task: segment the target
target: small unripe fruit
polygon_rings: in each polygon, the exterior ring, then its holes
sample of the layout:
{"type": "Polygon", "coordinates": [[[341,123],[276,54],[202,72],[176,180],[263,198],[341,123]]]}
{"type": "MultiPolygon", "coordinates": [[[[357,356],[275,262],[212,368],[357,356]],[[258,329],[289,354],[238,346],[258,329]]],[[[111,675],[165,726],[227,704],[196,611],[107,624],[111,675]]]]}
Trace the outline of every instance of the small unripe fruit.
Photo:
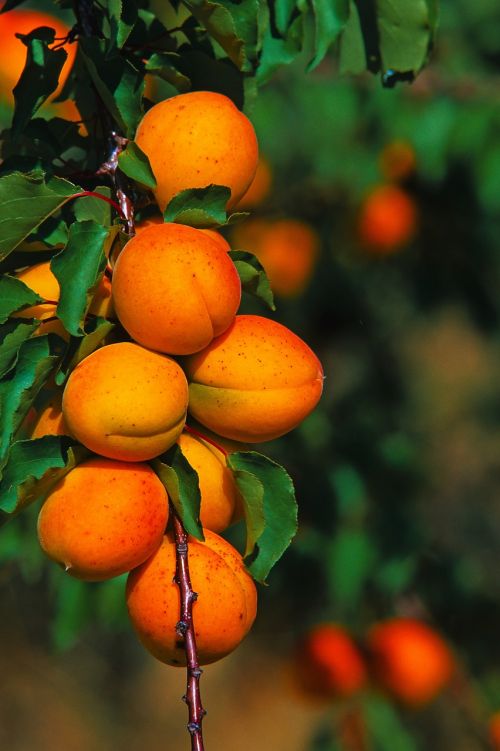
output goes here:
{"type": "Polygon", "coordinates": [[[160,480],[148,465],[94,458],[73,468],[53,489],[42,507],[38,521],[38,533],[41,546],[49,557],[64,566],[68,573],[77,578],[92,581],[104,580],[127,572],[141,564],[156,551],[161,543],[168,518],[168,496],[160,480]]]}
{"type": "MultiPolygon", "coordinates": [[[[251,627],[256,614],[256,590],[253,582],[245,570],[238,552],[224,540],[208,530],[204,530],[205,543],[189,538],[189,567],[192,589],[199,595],[193,605],[193,619],[199,664],[208,664],[222,658],[236,648],[251,627]]],[[[172,533],[165,537],[159,550],[147,561],[129,575],[127,586],[127,605],[133,626],[143,646],[162,662],[177,666],[187,665],[183,642],[176,631],[180,610],[179,588],[174,581],[176,562],[175,542],[172,533]]]]}
{"type": "Polygon", "coordinates": [[[314,409],[322,393],[323,373],[319,360],[309,347],[297,336],[283,325],[269,319],[252,315],[240,315],[226,332],[215,340],[204,350],[185,359],[185,368],[190,384],[189,410],[196,420],[218,434],[234,440],[251,443],[271,440],[293,429],[314,409]]]}
{"type": "Polygon", "coordinates": [[[258,158],[258,147],[254,129],[247,117],[225,95],[207,91],[198,91],[172,97],[153,106],[144,116],[137,129],[135,141],[148,157],[157,182],[155,195],[162,213],[174,194],[189,188],[202,188],[212,184],[222,185],[230,188],[231,192],[228,208],[233,207],[247,190],[255,174],[258,158]]]}
{"type": "Polygon", "coordinates": [[[185,423],[188,395],[187,383],[183,372],[175,360],[132,343],[122,342],[105,346],[95,351],[81,362],[69,376],[64,392],[62,405],[65,422],[72,435],[90,450],[107,457],[127,461],[143,461],[158,456],[175,443],[185,423]]]}
{"type": "Polygon", "coordinates": [[[449,648],[441,636],[429,626],[418,620],[399,618],[394,619],[375,625],[368,634],[367,645],[372,661],[372,672],[378,683],[403,703],[409,706],[417,707],[430,701],[436,697],[451,679],[454,668],[454,660],[449,648]]]}
{"type": "Polygon", "coordinates": [[[352,638],[342,626],[330,622],[316,626],[308,631],[297,647],[294,664],[296,677],[300,688],[307,694],[313,697],[323,698],[348,697],[360,691],[366,683],[367,675],[365,664],[361,653],[352,638]]]}
{"type": "Polygon", "coordinates": [[[241,284],[236,268],[226,252],[215,240],[198,230],[183,225],[164,223],[149,226],[129,241],[119,256],[115,267],[113,279],[113,297],[118,317],[132,338],[148,348],[171,354],[189,354],[201,350],[230,326],[236,314],[241,298],[241,284]]]}

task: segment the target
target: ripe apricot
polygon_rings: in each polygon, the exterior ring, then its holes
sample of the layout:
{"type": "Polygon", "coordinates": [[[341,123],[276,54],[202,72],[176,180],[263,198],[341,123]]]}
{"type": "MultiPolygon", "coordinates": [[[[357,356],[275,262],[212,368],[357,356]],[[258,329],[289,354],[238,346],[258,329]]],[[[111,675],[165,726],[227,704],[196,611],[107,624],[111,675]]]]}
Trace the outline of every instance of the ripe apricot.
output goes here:
{"type": "MultiPolygon", "coordinates": [[[[199,230],[217,242],[221,247],[221,248],[227,252],[231,249],[229,242],[216,230],[206,228],[202,228],[199,230]]],[[[136,234],[138,234],[147,227],[154,225],[162,225],[165,223],[162,216],[155,215],[140,222],[136,225],[136,234]]]]}
{"type": "Polygon", "coordinates": [[[221,532],[238,519],[241,511],[238,491],[232,474],[226,465],[224,454],[213,445],[196,436],[183,432],[177,441],[185,457],[198,474],[201,498],[200,513],[200,519],[203,527],[215,532],[221,532]]]}
{"type": "Polygon", "coordinates": [[[64,391],[62,404],[64,419],[72,435],[90,450],[107,457],[132,462],[150,459],[164,452],[176,441],[182,430],[185,421],[188,395],[186,379],[179,365],[170,358],[129,342],[120,342],[105,346],[95,351],[77,365],[70,375],[64,391]]]}
{"type": "Polygon", "coordinates": [[[409,142],[401,140],[395,140],[385,145],[379,156],[379,164],[382,175],[386,180],[393,181],[400,181],[406,179],[415,171],[416,163],[416,156],[413,147],[409,142]]]}
{"type": "Polygon", "coordinates": [[[145,115],[138,126],[135,141],[148,157],[157,182],[154,193],[162,213],[173,196],[184,189],[205,187],[211,184],[224,185],[232,191],[227,207],[234,207],[250,185],[256,171],[258,158],[258,144],[252,124],[227,96],[206,90],[177,95],[154,105],[145,115]]]}
{"type": "Polygon", "coordinates": [[[323,373],[319,360],[305,342],[284,326],[270,319],[253,315],[240,315],[226,332],[217,338],[204,350],[185,359],[185,368],[190,384],[189,410],[195,419],[218,434],[235,440],[252,443],[271,440],[293,429],[314,409],[322,393],[323,373]]]}
{"type": "Polygon", "coordinates": [[[241,297],[241,284],[236,268],[227,254],[213,239],[196,229],[180,224],[164,223],[147,227],[127,243],[117,260],[113,277],[113,299],[119,319],[132,338],[146,347],[171,354],[189,354],[205,348],[214,337],[225,331],[234,319],[241,297]]]}
{"type": "Polygon", "coordinates": [[[396,251],[411,240],[415,233],[417,224],[417,213],[414,201],[404,190],[394,185],[382,185],[373,189],[366,198],[361,208],[359,220],[359,233],[361,242],[374,252],[381,254],[389,254],[396,251]]]}
{"type": "MultiPolygon", "coordinates": [[[[2,54],[0,64],[0,99],[4,99],[13,107],[14,101],[12,90],[20,77],[26,61],[27,49],[20,39],[15,34],[27,34],[39,27],[45,26],[55,29],[57,38],[61,39],[67,36],[69,30],[68,26],[59,19],[47,13],[33,10],[26,10],[14,9],[0,15],[0,37],[2,44],[2,54]]],[[[60,75],[59,84],[56,90],[51,96],[49,101],[56,98],[60,93],[72,67],[76,53],[76,43],[69,43],[64,46],[67,56],[60,75]]]]}
{"type": "Polygon", "coordinates": [[[246,210],[254,208],[262,204],[270,192],[272,181],[272,172],[269,162],[262,156],[259,158],[255,175],[250,186],[244,195],[240,200],[238,204],[238,209],[246,210]]]}
{"type": "Polygon", "coordinates": [[[300,688],[308,695],[320,698],[347,697],[351,696],[362,689],[367,679],[367,673],[362,655],[349,633],[340,625],[333,623],[324,623],[315,626],[307,632],[297,647],[294,663],[296,677],[300,688]]]}
{"type": "Polygon", "coordinates": [[[168,517],[168,496],[163,485],[152,469],[146,464],[120,462],[101,458],[93,458],[75,467],[54,487],[41,509],[38,520],[38,533],[41,546],[47,555],[64,566],[68,573],[77,578],[92,581],[104,580],[129,571],[141,564],[155,552],[161,544],[168,517]]]}
{"type": "Polygon", "coordinates": [[[33,439],[41,437],[45,435],[68,435],[68,429],[64,421],[62,410],[62,394],[59,390],[49,401],[38,414],[31,435],[33,439]]]}
{"type": "MultiPolygon", "coordinates": [[[[239,554],[230,544],[209,530],[205,530],[205,543],[189,538],[189,569],[192,586],[198,597],[193,606],[193,619],[198,656],[201,664],[211,663],[223,657],[236,648],[250,628],[255,618],[257,601],[255,585],[245,570],[239,554]]],[[[183,641],[175,631],[180,612],[180,598],[178,586],[173,580],[176,566],[175,541],[171,533],[165,537],[161,547],[151,558],[129,575],[127,586],[127,606],[132,623],[141,642],[157,659],[168,664],[181,666],[186,664],[183,641]]]]}
{"type": "Polygon", "coordinates": [[[264,267],[269,278],[273,291],[283,297],[293,297],[304,291],[311,277],[319,250],[319,240],[313,229],[307,224],[298,220],[288,219],[273,221],[257,219],[244,222],[235,231],[233,241],[235,247],[247,250],[255,254],[264,267]]]}
{"type": "MultiPolygon", "coordinates": [[[[19,311],[15,315],[22,318],[35,318],[43,322],[35,333],[38,334],[54,332],[66,339],[70,337],[59,320],[52,320],[56,315],[56,311],[60,296],[60,289],[58,281],[50,267],[50,262],[48,261],[27,268],[19,272],[16,276],[47,302],[37,304],[19,311]],[[44,323],[47,319],[51,319],[49,323],[44,323]]],[[[114,315],[111,296],[111,281],[104,275],[99,284],[89,307],[89,314],[108,318],[114,315]]]]}
{"type": "Polygon", "coordinates": [[[396,618],[377,624],[368,633],[367,644],[372,660],[373,673],[377,682],[404,704],[416,707],[424,704],[434,699],[450,680],[454,669],[454,660],[450,650],[443,638],[427,624],[413,619],[396,618]]]}
{"type": "Polygon", "coordinates": [[[488,724],[489,736],[492,748],[495,751],[500,751],[500,711],[497,711],[491,716],[488,724]]]}

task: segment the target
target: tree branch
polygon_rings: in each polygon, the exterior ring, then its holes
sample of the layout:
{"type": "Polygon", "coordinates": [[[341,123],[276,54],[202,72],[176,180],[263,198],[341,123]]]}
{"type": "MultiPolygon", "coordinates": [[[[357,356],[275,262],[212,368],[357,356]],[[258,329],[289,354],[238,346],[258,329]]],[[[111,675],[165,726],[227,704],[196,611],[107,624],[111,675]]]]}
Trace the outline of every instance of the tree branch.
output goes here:
{"type": "Polygon", "coordinates": [[[187,535],[175,510],[171,504],[176,546],[176,571],[175,580],[180,590],[181,608],[180,618],[176,628],[177,634],[183,638],[186,653],[187,667],[187,686],[186,693],[183,698],[188,706],[189,718],[187,727],[191,737],[191,751],[204,751],[204,745],[202,731],[202,724],[203,718],[206,713],[202,705],[199,682],[202,671],[199,665],[196,647],[195,634],[192,613],[192,606],[198,595],[192,590],[190,578],[188,560],[188,546],[187,535]]]}

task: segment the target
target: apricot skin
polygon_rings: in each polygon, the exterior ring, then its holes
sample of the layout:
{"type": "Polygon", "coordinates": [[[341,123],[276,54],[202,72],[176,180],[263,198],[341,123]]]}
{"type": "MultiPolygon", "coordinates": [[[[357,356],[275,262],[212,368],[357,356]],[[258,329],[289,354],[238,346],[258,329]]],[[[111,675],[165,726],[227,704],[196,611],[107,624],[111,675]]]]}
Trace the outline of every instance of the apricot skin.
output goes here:
{"type": "Polygon", "coordinates": [[[235,317],[241,298],[241,283],[234,264],[217,242],[198,230],[182,225],[166,223],[149,226],[128,242],[118,258],[113,275],[113,297],[117,314],[122,324],[134,340],[151,349],[171,354],[189,354],[203,349],[218,335],[227,329],[235,317]]]}
{"type": "Polygon", "coordinates": [[[231,525],[239,516],[241,509],[238,491],[232,474],[226,465],[224,454],[214,446],[193,435],[183,432],[177,441],[185,457],[198,474],[201,498],[200,519],[203,527],[215,532],[221,532],[231,525]]]}
{"type": "Polygon", "coordinates": [[[373,189],[367,196],[361,208],[359,220],[359,233],[360,239],[367,252],[380,255],[386,255],[396,252],[411,240],[417,229],[417,213],[414,201],[405,191],[395,185],[380,185],[373,189]]]}
{"type": "Polygon", "coordinates": [[[129,571],[142,563],[155,552],[161,543],[168,518],[168,496],[161,482],[151,468],[146,464],[126,463],[99,458],[95,458],[82,463],[70,471],[54,488],[42,507],[38,521],[38,533],[41,546],[47,555],[64,566],[69,574],[77,578],[92,581],[104,580],[129,571]]]}
{"type": "Polygon", "coordinates": [[[240,315],[223,335],[217,338],[203,351],[185,359],[184,366],[189,382],[189,410],[196,420],[218,434],[239,441],[251,443],[271,440],[293,429],[314,409],[322,393],[323,373],[319,360],[309,347],[297,336],[283,325],[269,319],[252,315],[240,315]]]}
{"type": "Polygon", "coordinates": [[[349,634],[342,626],[333,623],[317,624],[306,634],[298,646],[294,663],[296,679],[299,687],[308,696],[319,698],[349,697],[361,690],[367,680],[367,671],[360,651],[349,634]]]}
{"type": "Polygon", "coordinates": [[[201,188],[213,184],[227,186],[232,192],[227,208],[233,208],[248,188],[256,171],[258,159],[258,147],[254,129],[247,117],[224,95],[213,92],[198,91],[179,95],[158,103],[147,112],[138,127],[135,139],[138,145],[148,156],[157,181],[156,198],[162,213],[174,194],[189,188],[201,188]]]}
{"type": "MultiPolygon", "coordinates": [[[[193,606],[193,618],[198,656],[201,664],[212,663],[230,653],[242,640],[253,623],[256,613],[256,590],[252,580],[245,571],[239,555],[226,541],[205,529],[206,543],[189,539],[189,567],[192,586],[198,597],[193,606]]],[[[180,597],[178,587],[174,580],[176,561],[174,537],[170,534],[165,537],[161,547],[151,558],[129,575],[127,586],[127,605],[133,626],[143,646],[162,662],[183,667],[186,663],[183,641],[175,632],[180,610],[180,597]]]]}
{"type": "Polygon", "coordinates": [[[248,189],[238,204],[238,209],[245,210],[252,209],[261,205],[270,193],[272,182],[272,171],[269,162],[263,157],[259,157],[257,168],[254,178],[248,189]]]}
{"type": "Polygon", "coordinates": [[[434,699],[451,679],[454,668],[454,660],[450,650],[441,636],[425,623],[417,620],[401,618],[394,619],[374,625],[368,634],[367,645],[372,661],[372,671],[377,682],[402,703],[411,707],[419,707],[434,699]]]}
{"type": "Polygon", "coordinates": [[[186,414],[188,394],[186,379],[179,365],[170,358],[148,350],[134,343],[120,342],[102,347],[83,360],[70,375],[64,391],[62,406],[65,422],[72,435],[90,450],[107,457],[124,461],[145,461],[161,454],[175,442],[182,431],[186,414]]]}

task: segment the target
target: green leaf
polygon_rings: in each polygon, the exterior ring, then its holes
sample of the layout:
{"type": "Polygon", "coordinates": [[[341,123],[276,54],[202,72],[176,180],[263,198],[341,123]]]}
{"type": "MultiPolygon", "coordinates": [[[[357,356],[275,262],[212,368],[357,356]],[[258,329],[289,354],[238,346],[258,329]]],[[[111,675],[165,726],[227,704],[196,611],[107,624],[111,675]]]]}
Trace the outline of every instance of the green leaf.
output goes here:
{"type": "Polygon", "coordinates": [[[8,256],[27,236],[41,225],[43,221],[60,209],[73,194],[82,190],[65,179],[53,178],[46,182],[44,175],[40,170],[27,174],[15,172],[0,178],[0,261],[8,256]]]}
{"type": "Polygon", "coordinates": [[[73,369],[85,358],[99,347],[105,337],[111,332],[115,325],[114,323],[103,318],[92,318],[86,325],[86,331],[83,337],[76,339],[72,339],[68,351],[63,360],[60,367],[55,376],[55,382],[59,387],[63,384],[73,369]]]}
{"type": "Polygon", "coordinates": [[[88,450],[77,444],[70,438],[63,436],[44,436],[37,439],[14,442],[9,452],[0,483],[0,510],[9,515],[16,514],[35,501],[43,498],[58,481],[71,469],[89,455],[88,450]]]}
{"type": "MultiPolygon", "coordinates": [[[[284,468],[267,457],[253,451],[236,452],[229,455],[227,461],[228,467],[235,472],[244,472],[254,476],[262,485],[264,492],[263,502],[265,526],[256,543],[248,569],[257,581],[264,582],[271,569],[289,546],[297,530],[297,504],[292,480],[284,468]]],[[[242,494],[250,488],[252,493],[248,501],[249,508],[256,504],[256,483],[250,484],[248,478],[241,485],[235,475],[235,479],[242,494]]],[[[244,495],[243,499],[245,504],[248,504],[244,495]]]]}
{"type": "Polygon", "coordinates": [[[110,21],[111,39],[118,48],[122,48],[126,42],[138,18],[138,14],[137,3],[133,0],[108,0],[108,12],[110,21]]]}
{"type": "Polygon", "coordinates": [[[181,191],[171,199],[164,212],[164,222],[175,222],[201,228],[212,228],[221,226],[228,223],[226,208],[227,203],[232,193],[228,187],[216,185],[210,185],[203,188],[194,188],[181,191]]]}
{"type": "Polygon", "coordinates": [[[118,156],[118,165],[122,172],[132,179],[144,185],[149,188],[154,189],[157,184],[147,156],[134,141],[130,141],[123,152],[118,156]]]}
{"type": "Polygon", "coordinates": [[[184,4],[207,30],[210,36],[215,39],[235,65],[242,71],[251,71],[251,62],[256,56],[259,38],[259,28],[262,22],[263,10],[262,5],[256,0],[242,0],[238,3],[234,3],[229,0],[184,0],[184,4]]]}
{"type": "Polygon", "coordinates": [[[266,83],[278,67],[292,63],[302,50],[304,31],[303,16],[299,15],[290,26],[285,37],[277,37],[273,36],[270,26],[266,32],[264,37],[260,59],[256,74],[257,80],[259,84],[266,83]]]}
{"type": "Polygon", "coordinates": [[[430,3],[426,0],[414,0],[410,4],[404,0],[377,0],[377,19],[381,60],[383,71],[409,72],[416,73],[422,68],[426,61],[433,39],[437,18],[434,3],[430,3]]]}
{"type": "Polygon", "coordinates": [[[293,13],[297,7],[297,0],[276,0],[274,9],[275,17],[276,27],[282,37],[285,37],[291,21],[293,13]]]}
{"type": "Polygon", "coordinates": [[[228,456],[227,463],[233,473],[234,478],[241,495],[243,502],[246,530],[246,544],[244,556],[246,557],[251,554],[255,547],[259,538],[263,534],[265,526],[264,503],[264,487],[260,479],[255,475],[250,472],[233,468],[230,465],[230,456],[228,456]]]}
{"type": "Polygon", "coordinates": [[[234,263],[240,277],[243,291],[255,297],[264,301],[271,310],[276,310],[273,294],[267,275],[264,268],[260,263],[254,254],[244,251],[235,250],[228,253],[234,263]]]}
{"type": "Polygon", "coordinates": [[[13,90],[15,102],[15,110],[12,125],[13,134],[20,134],[38,109],[57,88],[60,74],[67,57],[67,52],[62,48],[54,50],[49,49],[48,45],[54,42],[56,30],[46,27],[41,27],[26,35],[18,35],[27,48],[27,56],[26,63],[20,78],[13,90]]]}
{"type": "Polygon", "coordinates": [[[324,58],[331,46],[336,42],[346,25],[349,15],[349,0],[311,0],[312,8],[315,20],[315,39],[314,46],[315,54],[308,66],[309,71],[313,70],[324,58]]]}
{"type": "Polygon", "coordinates": [[[365,585],[373,569],[377,556],[377,551],[368,535],[362,530],[345,528],[339,531],[327,549],[328,581],[333,601],[338,608],[353,608],[358,604],[365,585]]]}
{"type": "MultiPolygon", "coordinates": [[[[82,222],[87,220],[91,220],[104,226],[108,226],[112,224],[112,216],[110,204],[94,196],[85,196],[75,200],[74,205],[74,213],[77,221],[82,222]]],[[[107,198],[111,198],[111,189],[105,186],[98,186],[92,191],[102,195],[107,198]]],[[[64,245],[67,241],[67,232],[66,239],[64,245]]]]}
{"type": "Polygon", "coordinates": [[[117,227],[104,227],[91,220],[76,222],[70,226],[68,242],[64,250],[52,259],[51,268],[60,285],[60,298],[56,313],[67,331],[74,336],[83,336],[85,317],[95,292],[101,280],[106,264],[105,248],[118,231],[117,227]]]}
{"type": "Polygon", "coordinates": [[[0,279],[0,324],[4,323],[12,313],[19,311],[23,308],[32,306],[44,300],[20,280],[4,274],[0,279]]]}
{"type": "Polygon", "coordinates": [[[180,56],[175,53],[154,53],[147,62],[145,67],[146,71],[155,74],[173,86],[180,93],[188,92],[191,88],[191,82],[189,78],[178,70],[175,63],[180,62],[180,56]]]}
{"type": "Polygon", "coordinates": [[[26,0],[6,0],[4,4],[1,6],[0,10],[0,14],[4,13],[12,9],[13,9],[25,1],[26,0]]]}
{"type": "Polygon", "coordinates": [[[38,327],[38,322],[33,322],[29,320],[17,319],[12,319],[0,326],[0,378],[2,378],[16,363],[19,350],[24,341],[30,338],[31,336],[38,327]]]}
{"type": "Polygon", "coordinates": [[[397,712],[388,699],[370,693],[363,701],[363,713],[369,736],[373,740],[376,751],[417,751],[417,745],[411,736],[409,731],[405,728],[397,712]]]}
{"type": "Polygon", "coordinates": [[[0,415],[0,460],[3,461],[7,454],[11,439],[20,426],[33,403],[38,393],[46,381],[52,369],[61,355],[64,344],[59,338],[53,335],[44,335],[29,339],[22,344],[19,350],[17,363],[14,371],[0,382],[0,403],[2,407],[0,415]]]}
{"type": "Polygon", "coordinates": [[[199,517],[201,497],[200,495],[198,475],[184,456],[178,444],[174,444],[167,452],[153,462],[153,467],[164,485],[187,533],[199,540],[204,540],[203,533],[199,517]]]}

